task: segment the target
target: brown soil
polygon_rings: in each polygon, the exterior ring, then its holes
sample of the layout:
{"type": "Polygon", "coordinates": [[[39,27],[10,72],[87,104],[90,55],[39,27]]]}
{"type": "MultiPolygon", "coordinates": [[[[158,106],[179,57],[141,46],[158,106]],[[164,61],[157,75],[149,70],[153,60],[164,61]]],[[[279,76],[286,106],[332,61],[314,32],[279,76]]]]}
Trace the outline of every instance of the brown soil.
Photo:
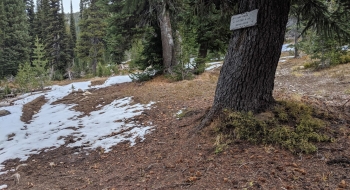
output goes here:
{"type": "MultiPolygon", "coordinates": [[[[63,146],[58,149],[31,156],[18,171],[21,176],[19,184],[15,185],[12,172],[0,176],[0,184],[7,183],[9,189],[36,189],[40,190],[73,189],[109,190],[132,189],[270,189],[349,189],[350,181],[350,145],[350,122],[345,118],[332,126],[337,132],[337,138],[335,142],[328,144],[320,144],[318,153],[308,155],[300,154],[296,155],[275,146],[253,145],[243,141],[239,141],[227,146],[223,151],[215,152],[216,134],[210,126],[199,134],[189,137],[189,132],[193,130],[212,103],[219,71],[205,73],[194,80],[170,83],[162,77],[141,84],[131,83],[116,85],[104,89],[92,90],[87,93],[77,91],[58,101],[60,103],[76,103],[75,109],[88,114],[96,109],[97,104],[105,105],[116,99],[128,96],[133,96],[135,102],[146,103],[150,101],[156,101],[156,107],[147,111],[134,119],[144,123],[154,123],[154,131],[146,136],[145,140],[131,147],[128,142],[116,145],[111,152],[106,153],[101,149],[87,152],[80,147],[70,148],[63,146]],[[178,120],[175,115],[181,109],[186,109],[188,113],[178,120]]],[[[276,86],[275,97],[282,99],[287,99],[301,100],[317,106],[322,106],[344,116],[349,115],[349,104],[344,104],[350,97],[345,93],[347,86],[343,84],[350,80],[350,65],[343,65],[339,68],[349,72],[342,72],[342,82],[332,74],[332,70],[316,72],[309,70],[295,70],[304,60],[292,59],[279,65],[276,77],[276,86]]],[[[17,160],[9,160],[4,163],[7,170],[22,164],[17,160]]]]}
{"type": "Polygon", "coordinates": [[[80,82],[87,81],[87,80],[91,81],[91,86],[102,84],[104,83],[104,81],[108,78],[104,77],[96,77],[89,79],[83,78],[71,80],[54,81],[51,83],[54,85],[59,85],[61,86],[73,83],[74,82],[80,82]]]}
{"type": "Polygon", "coordinates": [[[26,123],[30,123],[30,122],[32,119],[33,115],[34,115],[39,112],[41,108],[47,101],[44,95],[43,95],[41,96],[40,96],[34,100],[24,105],[22,111],[21,121],[25,122],[26,123]]]}

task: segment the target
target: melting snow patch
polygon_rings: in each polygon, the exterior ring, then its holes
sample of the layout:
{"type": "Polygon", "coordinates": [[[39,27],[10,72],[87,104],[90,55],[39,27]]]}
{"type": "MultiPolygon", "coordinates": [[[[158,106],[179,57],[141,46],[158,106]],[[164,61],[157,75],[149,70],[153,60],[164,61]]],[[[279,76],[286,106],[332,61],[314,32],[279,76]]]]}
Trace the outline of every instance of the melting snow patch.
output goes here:
{"type": "Polygon", "coordinates": [[[280,57],[280,58],[279,62],[283,62],[288,61],[285,59],[289,59],[295,57],[293,56],[287,56],[283,57],[280,57]]]}
{"type": "MultiPolygon", "coordinates": [[[[131,123],[118,122],[141,114],[143,110],[151,108],[152,102],[146,105],[140,104],[131,104],[132,98],[129,97],[113,101],[111,104],[103,106],[99,105],[100,110],[91,112],[90,115],[82,117],[83,113],[72,110],[73,105],[59,104],[51,105],[51,103],[64,97],[76,89],[86,90],[90,89],[91,82],[79,82],[63,86],[52,86],[50,91],[33,95],[27,94],[23,95],[21,99],[15,102],[13,106],[6,107],[12,114],[0,118],[0,163],[4,162],[5,160],[18,158],[22,161],[26,160],[31,154],[36,154],[43,150],[45,151],[65,144],[65,138],[69,136],[73,136],[73,143],[67,145],[70,147],[85,145],[83,146],[91,149],[99,147],[104,148],[107,153],[115,144],[124,141],[130,141],[133,146],[137,137],[142,140],[144,135],[153,128],[150,126],[142,126],[131,123]],[[30,124],[23,123],[20,119],[22,112],[23,105],[44,94],[48,101],[34,117],[30,124]]],[[[102,88],[118,83],[129,82],[132,80],[127,76],[110,77],[103,85],[95,86],[91,88],[102,88]]],[[[0,170],[4,168],[1,164],[0,170]]]]}
{"type": "Polygon", "coordinates": [[[0,175],[5,174],[9,171],[1,171],[6,167],[4,165],[0,165],[0,175]]]}
{"type": "Polygon", "coordinates": [[[222,62],[210,62],[212,63],[207,63],[207,65],[208,67],[204,70],[208,70],[206,71],[211,70],[212,70],[221,66],[222,64],[222,62]]]}
{"type": "Polygon", "coordinates": [[[5,183],[4,185],[0,185],[0,190],[2,189],[6,189],[7,187],[7,185],[5,183]]]}
{"type": "Polygon", "coordinates": [[[283,44],[281,52],[282,51],[283,52],[290,51],[294,51],[294,47],[290,47],[293,45],[291,44],[283,44]]]}

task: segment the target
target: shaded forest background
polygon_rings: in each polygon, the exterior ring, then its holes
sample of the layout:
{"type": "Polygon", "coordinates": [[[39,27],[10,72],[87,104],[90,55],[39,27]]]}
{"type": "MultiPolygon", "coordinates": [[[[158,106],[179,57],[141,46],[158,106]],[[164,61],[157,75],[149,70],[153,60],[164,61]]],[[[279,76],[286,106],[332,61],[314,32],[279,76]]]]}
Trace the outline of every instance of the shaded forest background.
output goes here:
{"type": "MultiPolygon", "coordinates": [[[[122,1],[114,0],[80,0],[80,13],[65,14],[61,0],[6,0],[2,0],[0,6],[0,79],[15,77],[22,89],[27,90],[44,86],[48,81],[97,76],[107,76],[120,73],[120,64],[128,64],[132,70],[144,70],[152,66],[156,72],[169,74],[175,81],[190,78],[194,74],[199,74],[204,71],[205,63],[214,59],[222,59],[225,55],[230,37],[229,25],[231,16],[237,13],[237,1],[199,0],[168,0],[164,1],[150,0],[137,1],[133,0],[122,1]],[[39,81],[31,82],[39,78],[39,81]]],[[[295,49],[293,53],[295,57],[299,57],[299,51],[311,55],[314,60],[308,65],[313,67],[334,65],[349,62],[346,53],[348,40],[318,32],[312,24],[317,21],[310,22],[313,13],[321,17],[327,17],[335,27],[343,31],[349,31],[349,25],[346,21],[346,10],[340,11],[336,1],[313,0],[313,6],[325,9],[328,15],[310,12],[309,16],[305,16],[306,4],[294,2],[291,9],[286,42],[294,44],[295,49]]],[[[135,75],[136,79],[147,80],[151,76],[135,75]]]]}

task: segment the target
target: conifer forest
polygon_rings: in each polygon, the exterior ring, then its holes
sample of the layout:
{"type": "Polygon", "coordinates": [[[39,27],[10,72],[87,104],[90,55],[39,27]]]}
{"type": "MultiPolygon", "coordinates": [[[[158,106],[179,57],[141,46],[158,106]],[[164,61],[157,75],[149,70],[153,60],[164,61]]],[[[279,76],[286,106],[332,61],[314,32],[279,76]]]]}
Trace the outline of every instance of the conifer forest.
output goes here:
{"type": "Polygon", "coordinates": [[[350,189],[350,5],[349,0],[0,0],[0,189],[99,189],[106,190],[129,189],[350,189]]]}

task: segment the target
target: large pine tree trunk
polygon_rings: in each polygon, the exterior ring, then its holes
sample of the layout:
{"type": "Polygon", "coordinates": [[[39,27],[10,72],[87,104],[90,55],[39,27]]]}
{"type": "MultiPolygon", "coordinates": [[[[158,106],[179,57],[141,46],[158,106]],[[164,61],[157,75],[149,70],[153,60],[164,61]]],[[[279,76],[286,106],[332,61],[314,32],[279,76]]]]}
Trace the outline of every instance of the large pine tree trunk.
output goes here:
{"type": "Polygon", "coordinates": [[[258,16],[258,22],[256,26],[235,30],[231,38],[227,54],[219,77],[213,105],[206,118],[202,121],[201,128],[208,124],[212,117],[225,108],[237,111],[249,111],[258,112],[264,110],[274,103],[274,99],[272,95],[274,85],[275,73],[281,52],[281,48],[283,44],[290,5],[290,0],[240,0],[239,9],[240,13],[251,11],[255,9],[259,9],[258,16]]]}
{"type": "Polygon", "coordinates": [[[171,73],[171,68],[176,64],[175,53],[175,48],[170,18],[170,14],[165,2],[163,0],[163,5],[162,3],[160,13],[158,16],[161,32],[162,47],[163,53],[163,61],[164,71],[167,72],[171,73]]]}

